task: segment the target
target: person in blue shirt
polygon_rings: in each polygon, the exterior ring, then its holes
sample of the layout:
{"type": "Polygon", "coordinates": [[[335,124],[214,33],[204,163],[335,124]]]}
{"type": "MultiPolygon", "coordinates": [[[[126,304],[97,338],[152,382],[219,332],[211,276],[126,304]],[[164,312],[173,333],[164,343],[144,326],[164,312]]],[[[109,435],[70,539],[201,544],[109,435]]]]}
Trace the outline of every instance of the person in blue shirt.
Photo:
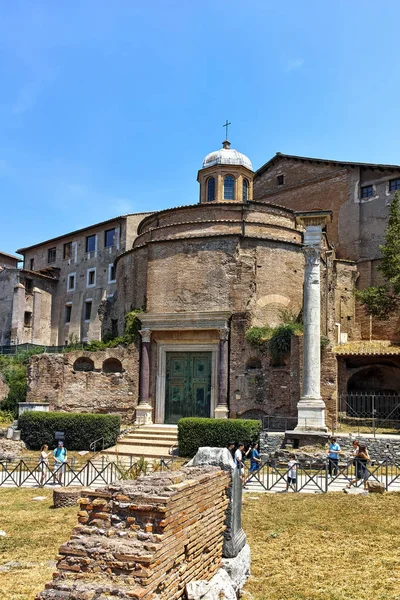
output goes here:
{"type": "Polygon", "coordinates": [[[64,442],[60,440],[56,449],[53,451],[55,463],[54,476],[55,478],[57,475],[58,483],[62,486],[62,477],[65,472],[65,467],[67,460],[67,450],[64,446],[64,442]]]}
{"type": "Polygon", "coordinates": [[[329,452],[328,457],[329,461],[329,465],[328,467],[330,476],[336,476],[338,473],[338,469],[339,453],[341,450],[340,446],[337,442],[336,438],[331,438],[329,448],[329,452]]]}
{"type": "Polygon", "coordinates": [[[254,443],[253,443],[251,448],[250,455],[250,473],[253,473],[259,470],[261,465],[261,461],[259,451],[259,446],[258,442],[254,443]]]}

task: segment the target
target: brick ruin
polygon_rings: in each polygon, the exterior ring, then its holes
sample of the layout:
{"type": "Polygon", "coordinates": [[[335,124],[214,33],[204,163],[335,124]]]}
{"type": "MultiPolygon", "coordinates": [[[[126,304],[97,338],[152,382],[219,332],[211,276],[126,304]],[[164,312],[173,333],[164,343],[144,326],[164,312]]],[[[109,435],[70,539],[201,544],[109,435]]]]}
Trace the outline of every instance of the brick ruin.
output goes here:
{"type": "Polygon", "coordinates": [[[56,572],[44,591],[38,594],[36,600],[115,600],[119,599],[150,600],[172,600],[184,597],[186,584],[197,580],[210,580],[221,568],[224,553],[222,548],[227,544],[232,549],[232,532],[239,522],[241,542],[237,549],[244,547],[245,537],[240,524],[241,496],[238,513],[234,514],[232,498],[236,473],[231,460],[225,456],[226,450],[216,450],[229,465],[207,465],[187,467],[180,471],[165,473],[157,473],[97,490],[85,489],[79,501],[78,523],[69,540],[60,547],[56,572]]]}

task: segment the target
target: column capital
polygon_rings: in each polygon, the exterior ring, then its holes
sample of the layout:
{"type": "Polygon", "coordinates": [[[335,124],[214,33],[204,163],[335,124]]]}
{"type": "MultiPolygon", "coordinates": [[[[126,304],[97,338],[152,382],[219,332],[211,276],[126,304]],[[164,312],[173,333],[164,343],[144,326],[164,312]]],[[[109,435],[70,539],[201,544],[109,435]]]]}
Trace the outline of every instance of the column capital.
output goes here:
{"type": "Polygon", "coordinates": [[[143,330],[139,330],[142,340],[143,343],[148,343],[151,341],[151,337],[152,331],[151,329],[141,329],[143,330]]]}
{"type": "Polygon", "coordinates": [[[222,341],[227,341],[229,338],[229,329],[228,327],[218,328],[220,339],[222,341]]]}

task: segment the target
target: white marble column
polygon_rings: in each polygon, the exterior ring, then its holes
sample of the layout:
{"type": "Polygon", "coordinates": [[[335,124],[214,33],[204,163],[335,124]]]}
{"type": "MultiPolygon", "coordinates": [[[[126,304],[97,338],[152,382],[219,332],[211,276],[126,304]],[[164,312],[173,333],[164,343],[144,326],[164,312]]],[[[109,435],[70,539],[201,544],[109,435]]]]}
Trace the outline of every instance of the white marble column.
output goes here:
{"type": "Polygon", "coordinates": [[[295,431],[327,432],[325,421],[325,404],[321,396],[320,386],[321,374],[321,343],[320,339],[321,305],[320,270],[320,260],[322,245],[322,226],[328,221],[329,213],[322,213],[318,215],[311,213],[303,213],[298,220],[306,229],[304,235],[305,270],[304,279],[303,321],[304,325],[303,352],[303,377],[301,398],[297,406],[298,410],[298,422],[295,431]]]}
{"type": "Polygon", "coordinates": [[[139,332],[141,336],[140,376],[139,389],[139,403],[136,409],[136,424],[141,425],[150,424],[153,422],[152,417],[153,408],[151,404],[150,393],[150,360],[151,338],[151,329],[144,329],[139,332]]]}

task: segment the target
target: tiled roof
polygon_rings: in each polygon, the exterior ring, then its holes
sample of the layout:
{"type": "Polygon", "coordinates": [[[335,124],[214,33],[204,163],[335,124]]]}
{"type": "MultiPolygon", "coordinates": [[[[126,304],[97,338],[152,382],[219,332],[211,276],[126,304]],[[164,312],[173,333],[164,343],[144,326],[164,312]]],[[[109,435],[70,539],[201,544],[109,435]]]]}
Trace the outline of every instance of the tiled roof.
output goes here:
{"type": "Polygon", "coordinates": [[[4,256],[7,257],[14,259],[18,261],[21,261],[22,259],[22,257],[16,256],[0,250],[0,256],[4,256]]]}
{"type": "Polygon", "coordinates": [[[358,341],[354,341],[338,345],[333,348],[333,352],[338,356],[370,356],[393,355],[400,355],[400,344],[395,344],[387,340],[375,340],[371,341],[363,340],[358,341]]]}
{"type": "Polygon", "coordinates": [[[341,161],[329,159],[307,157],[294,155],[285,154],[278,152],[268,162],[263,165],[256,171],[255,176],[262,174],[265,171],[276,161],[283,158],[294,160],[329,164],[341,166],[358,167],[373,169],[379,169],[400,170],[400,165],[392,165],[373,163],[368,163],[345,161],[341,161]]]}

